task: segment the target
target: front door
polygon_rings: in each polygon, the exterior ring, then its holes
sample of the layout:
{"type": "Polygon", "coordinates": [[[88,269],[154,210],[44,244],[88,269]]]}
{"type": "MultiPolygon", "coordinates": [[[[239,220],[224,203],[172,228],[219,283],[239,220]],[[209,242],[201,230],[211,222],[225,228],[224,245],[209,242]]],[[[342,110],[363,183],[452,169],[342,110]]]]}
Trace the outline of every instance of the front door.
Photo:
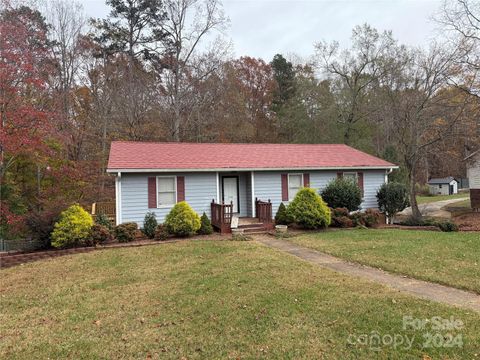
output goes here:
{"type": "Polygon", "coordinates": [[[233,212],[235,213],[239,213],[238,189],[238,177],[223,177],[223,200],[225,204],[230,204],[232,201],[233,205],[233,212]]]}

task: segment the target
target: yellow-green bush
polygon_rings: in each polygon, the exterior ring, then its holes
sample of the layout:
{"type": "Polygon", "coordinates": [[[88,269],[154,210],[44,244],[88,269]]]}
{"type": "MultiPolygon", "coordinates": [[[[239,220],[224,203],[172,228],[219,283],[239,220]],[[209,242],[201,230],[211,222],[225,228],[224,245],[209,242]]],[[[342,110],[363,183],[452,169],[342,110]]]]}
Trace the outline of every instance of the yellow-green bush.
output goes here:
{"type": "Polygon", "coordinates": [[[198,214],[193,210],[187,202],[183,201],[178,203],[174,206],[166,217],[164,224],[168,233],[178,236],[187,236],[195,234],[199,230],[201,226],[200,218],[198,214]]]}
{"type": "Polygon", "coordinates": [[[287,209],[287,213],[295,223],[306,229],[313,229],[326,228],[331,222],[331,211],[327,205],[316,191],[310,188],[302,188],[297,193],[293,201],[289,205],[287,209]]]}
{"type": "Polygon", "coordinates": [[[64,248],[84,245],[85,240],[89,237],[91,228],[93,224],[93,220],[90,214],[83,209],[80,205],[74,204],[60,214],[60,220],[54,225],[54,229],[51,235],[52,241],[52,246],[59,248],[64,248]]]}

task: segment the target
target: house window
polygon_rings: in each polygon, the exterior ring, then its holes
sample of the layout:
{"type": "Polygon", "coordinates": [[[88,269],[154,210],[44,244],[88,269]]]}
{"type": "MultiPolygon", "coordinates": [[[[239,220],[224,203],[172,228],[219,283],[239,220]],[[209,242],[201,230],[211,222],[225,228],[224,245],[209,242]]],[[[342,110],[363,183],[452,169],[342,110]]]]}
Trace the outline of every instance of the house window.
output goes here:
{"type": "Polygon", "coordinates": [[[294,199],[295,196],[299,190],[303,185],[303,175],[301,174],[289,174],[288,177],[288,189],[289,201],[294,199]]]}
{"type": "Polygon", "coordinates": [[[343,174],[343,178],[348,180],[352,180],[354,183],[358,183],[358,176],[356,172],[344,172],[343,174]]]}
{"type": "Polygon", "coordinates": [[[440,184],[438,185],[441,190],[442,188],[442,184],[440,184]]]}
{"type": "Polygon", "coordinates": [[[164,177],[157,177],[158,207],[166,207],[174,205],[176,202],[177,195],[176,192],[176,176],[166,176],[164,177]]]}

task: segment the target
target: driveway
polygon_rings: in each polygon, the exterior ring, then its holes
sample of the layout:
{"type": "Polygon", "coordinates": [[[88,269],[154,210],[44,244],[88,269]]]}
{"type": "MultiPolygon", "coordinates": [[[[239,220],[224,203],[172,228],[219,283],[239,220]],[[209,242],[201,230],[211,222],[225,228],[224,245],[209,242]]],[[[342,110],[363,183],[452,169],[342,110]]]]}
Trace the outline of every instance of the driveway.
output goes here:
{"type": "MultiPolygon", "coordinates": [[[[439,201],[421,204],[419,206],[420,213],[424,216],[431,217],[435,217],[449,219],[451,218],[451,213],[447,211],[442,209],[444,206],[458,202],[464,201],[467,198],[457,198],[453,199],[439,201]]],[[[400,215],[407,216],[411,216],[412,211],[410,206],[403,211],[397,214],[400,215]]]]}

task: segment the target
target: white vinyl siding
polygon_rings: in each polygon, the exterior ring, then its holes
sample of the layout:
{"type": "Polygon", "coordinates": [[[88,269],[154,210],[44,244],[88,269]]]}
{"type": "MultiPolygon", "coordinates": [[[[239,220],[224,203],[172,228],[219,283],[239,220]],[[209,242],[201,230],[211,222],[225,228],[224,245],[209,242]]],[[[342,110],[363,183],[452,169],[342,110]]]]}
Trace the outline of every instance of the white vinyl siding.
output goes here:
{"type": "Polygon", "coordinates": [[[159,223],[163,223],[167,214],[169,213],[173,205],[161,208],[153,209],[148,209],[148,177],[155,176],[185,176],[185,200],[200,216],[204,211],[210,218],[210,206],[212,199],[216,199],[217,190],[216,185],[216,173],[190,173],[164,174],[160,175],[156,174],[134,174],[122,173],[121,180],[122,191],[121,192],[121,222],[137,222],[139,227],[143,227],[143,223],[145,215],[149,210],[154,212],[159,223]]]}
{"type": "MultiPolygon", "coordinates": [[[[275,215],[282,200],[281,181],[281,174],[287,172],[267,171],[260,172],[255,172],[254,185],[255,192],[254,196],[266,201],[271,198],[273,215],[275,215]]],[[[385,182],[385,170],[362,170],[364,177],[364,197],[361,205],[362,209],[373,208],[378,208],[376,194],[381,185],[385,182]]],[[[303,170],[297,173],[310,173],[310,187],[320,192],[331,181],[337,179],[337,171],[315,171],[303,170]]],[[[286,206],[291,201],[283,201],[286,206]]]]}

